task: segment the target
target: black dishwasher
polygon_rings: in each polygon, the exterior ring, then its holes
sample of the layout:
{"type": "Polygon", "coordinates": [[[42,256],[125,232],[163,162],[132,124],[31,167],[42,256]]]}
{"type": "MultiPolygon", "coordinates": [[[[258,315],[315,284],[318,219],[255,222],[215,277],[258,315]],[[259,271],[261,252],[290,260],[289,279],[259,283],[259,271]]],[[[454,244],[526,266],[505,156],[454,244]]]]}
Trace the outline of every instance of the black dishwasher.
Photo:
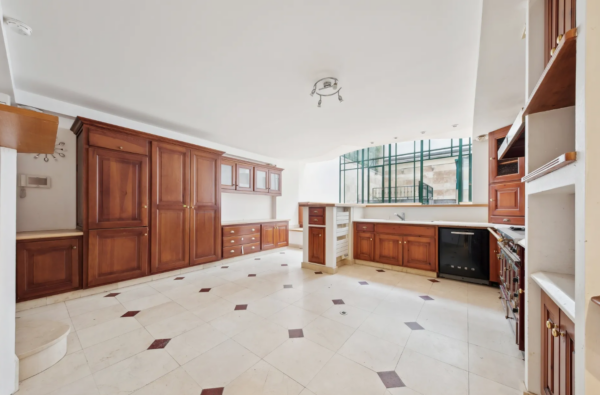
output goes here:
{"type": "Polygon", "coordinates": [[[482,284],[489,284],[489,233],[487,229],[443,228],[439,228],[439,269],[440,277],[482,284]]]}

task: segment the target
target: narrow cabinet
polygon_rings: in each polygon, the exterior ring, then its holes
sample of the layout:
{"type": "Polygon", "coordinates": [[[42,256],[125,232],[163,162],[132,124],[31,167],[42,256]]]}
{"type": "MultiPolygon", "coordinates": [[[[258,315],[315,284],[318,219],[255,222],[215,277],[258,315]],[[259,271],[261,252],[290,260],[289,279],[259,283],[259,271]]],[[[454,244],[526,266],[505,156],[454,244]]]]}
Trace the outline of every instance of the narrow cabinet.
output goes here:
{"type": "Polygon", "coordinates": [[[387,234],[375,234],[375,261],[381,263],[393,265],[402,265],[403,256],[402,236],[387,234]]]}
{"type": "Polygon", "coordinates": [[[276,237],[276,247],[279,248],[283,247],[288,246],[289,242],[289,227],[288,223],[284,222],[279,222],[281,223],[276,223],[275,227],[276,237]]]}
{"type": "Polygon", "coordinates": [[[309,244],[308,248],[309,252],[309,262],[314,263],[321,264],[325,264],[325,248],[326,244],[325,239],[325,228],[321,227],[309,227],[309,244]]]}
{"type": "Polygon", "coordinates": [[[359,232],[356,235],[354,258],[357,259],[369,261],[373,261],[374,257],[374,234],[365,232],[359,232]]]}
{"type": "Polygon", "coordinates": [[[490,256],[489,260],[490,270],[490,277],[489,279],[491,282],[500,283],[500,262],[498,258],[499,253],[498,240],[490,232],[489,239],[489,246],[490,256]]]}

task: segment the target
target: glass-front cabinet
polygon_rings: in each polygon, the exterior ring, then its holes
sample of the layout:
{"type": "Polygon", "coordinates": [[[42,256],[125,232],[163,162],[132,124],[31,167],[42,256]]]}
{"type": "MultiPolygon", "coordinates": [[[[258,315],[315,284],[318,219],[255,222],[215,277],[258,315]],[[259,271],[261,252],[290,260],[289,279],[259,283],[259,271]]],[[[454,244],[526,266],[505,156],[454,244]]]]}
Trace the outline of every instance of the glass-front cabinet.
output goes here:
{"type": "Polygon", "coordinates": [[[282,169],[267,164],[258,166],[251,162],[242,161],[231,158],[222,158],[221,163],[221,190],[224,192],[239,192],[281,196],[282,192],[282,169]]]}
{"type": "Polygon", "coordinates": [[[235,182],[235,162],[225,160],[221,160],[221,189],[227,189],[234,190],[236,185],[235,182]]]}
{"type": "Polygon", "coordinates": [[[279,170],[269,170],[269,193],[275,195],[281,195],[282,188],[281,187],[281,171],[279,170]]]}
{"type": "Polygon", "coordinates": [[[258,167],[254,167],[254,177],[255,181],[254,190],[255,192],[268,193],[269,191],[269,177],[268,179],[269,170],[268,168],[258,167]]]}
{"type": "Polygon", "coordinates": [[[237,181],[236,190],[247,191],[253,191],[253,167],[245,164],[236,163],[237,175],[237,181]]]}

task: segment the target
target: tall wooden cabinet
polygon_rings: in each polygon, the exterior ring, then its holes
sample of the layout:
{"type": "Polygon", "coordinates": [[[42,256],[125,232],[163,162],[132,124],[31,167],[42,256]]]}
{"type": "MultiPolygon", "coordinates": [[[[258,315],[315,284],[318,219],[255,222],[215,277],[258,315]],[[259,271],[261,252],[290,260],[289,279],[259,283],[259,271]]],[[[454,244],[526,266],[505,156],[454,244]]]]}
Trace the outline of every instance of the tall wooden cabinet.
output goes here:
{"type": "Polygon", "coordinates": [[[222,152],[78,117],[71,129],[77,136],[77,227],[84,231],[83,246],[83,287],[92,287],[140,277],[147,275],[218,260],[221,256],[220,217],[220,161],[222,152]]]}

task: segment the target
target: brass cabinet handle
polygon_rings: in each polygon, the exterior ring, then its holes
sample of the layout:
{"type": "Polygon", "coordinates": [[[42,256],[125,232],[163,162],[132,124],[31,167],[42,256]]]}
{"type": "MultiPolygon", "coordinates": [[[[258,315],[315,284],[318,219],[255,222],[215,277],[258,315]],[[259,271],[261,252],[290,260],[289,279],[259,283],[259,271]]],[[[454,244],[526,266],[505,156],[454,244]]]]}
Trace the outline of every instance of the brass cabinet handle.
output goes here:
{"type": "Polygon", "coordinates": [[[255,249],[254,245],[252,248],[253,249],[255,249]]]}
{"type": "Polygon", "coordinates": [[[122,150],[124,148],[121,146],[117,147],[122,150]]]}
{"type": "Polygon", "coordinates": [[[77,246],[74,246],[71,248],[76,249],[77,249],[77,246]]]}
{"type": "Polygon", "coordinates": [[[187,206],[188,205],[183,205],[183,208],[186,208],[187,206]]]}
{"type": "Polygon", "coordinates": [[[562,41],[563,35],[564,34],[560,34],[557,36],[556,43],[556,44],[560,44],[561,39],[562,41]]]}
{"type": "Polygon", "coordinates": [[[229,251],[232,253],[235,251],[233,250],[229,251]]]}
{"type": "Polygon", "coordinates": [[[144,236],[147,236],[149,234],[145,233],[144,236]]]}
{"type": "Polygon", "coordinates": [[[559,331],[558,333],[557,327],[555,327],[551,330],[553,331],[551,332],[553,337],[558,337],[559,335],[559,331]]]}
{"type": "Polygon", "coordinates": [[[550,54],[552,57],[555,52],[556,50],[556,47],[553,47],[550,52],[550,54]]]}
{"type": "Polygon", "coordinates": [[[255,231],[254,227],[252,230],[253,231],[255,231]]]}
{"type": "Polygon", "coordinates": [[[319,234],[319,237],[323,236],[321,235],[323,234],[319,234]]]}
{"type": "Polygon", "coordinates": [[[372,241],[374,239],[371,238],[370,240],[372,241]]]}
{"type": "Polygon", "coordinates": [[[519,294],[523,294],[524,293],[523,289],[519,288],[518,292],[519,294]]]}
{"type": "Polygon", "coordinates": [[[493,199],[490,199],[490,201],[493,201],[493,199]]]}
{"type": "Polygon", "coordinates": [[[546,323],[546,327],[549,329],[553,329],[554,328],[558,326],[556,325],[552,322],[553,321],[549,319],[546,323]]]}
{"type": "Polygon", "coordinates": [[[510,219],[505,218],[504,217],[503,222],[510,222],[510,219]]]}
{"type": "Polygon", "coordinates": [[[253,238],[252,236],[252,240],[255,240],[254,236],[253,238]]]}
{"type": "Polygon", "coordinates": [[[233,230],[231,230],[230,233],[235,233],[235,231],[233,230]]]}
{"type": "Polygon", "coordinates": [[[229,241],[232,243],[234,243],[234,240],[229,241]]]}
{"type": "Polygon", "coordinates": [[[142,207],[146,209],[147,207],[147,205],[145,205],[142,207]]]}

